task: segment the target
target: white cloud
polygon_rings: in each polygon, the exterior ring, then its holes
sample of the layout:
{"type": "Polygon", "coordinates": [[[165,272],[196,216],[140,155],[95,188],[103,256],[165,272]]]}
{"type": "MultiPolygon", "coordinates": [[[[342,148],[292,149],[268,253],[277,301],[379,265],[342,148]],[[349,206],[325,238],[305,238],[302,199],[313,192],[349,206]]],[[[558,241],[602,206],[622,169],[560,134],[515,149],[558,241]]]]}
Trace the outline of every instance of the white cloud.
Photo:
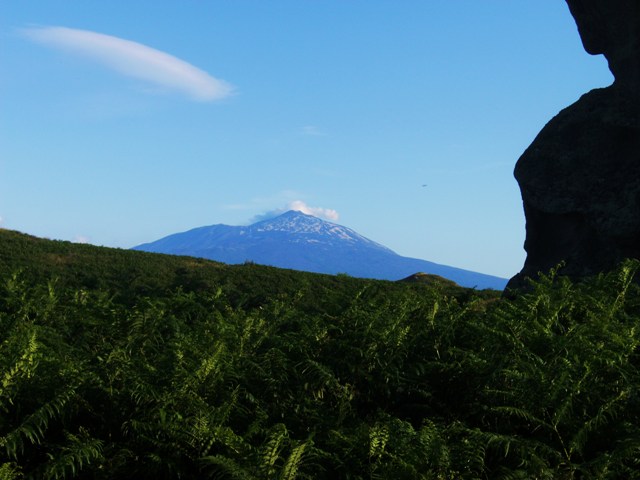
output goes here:
{"type": "Polygon", "coordinates": [[[296,200],[289,203],[286,210],[292,210],[299,211],[303,213],[327,220],[333,221],[337,221],[339,219],[339,215],[337,211],[332,209],[327,209],[319,207],[313,207],[306,205],[306,203],[300,200],[296,200]]]}
{"type": "Polygon", "coordinates": [[[29,39],[45,45],[89,58],[124,75],[146,81],[154,85],[181,92],[198,101],[211,101],[224,98],[232,94],[233,88],[230,84],[213,77],[204,71],[184,61],[169,54],[135,42],[91,31],[53,26],[27,28],[22,30],[29,39]]]}
{"type": "Polygon", "coordinates": [[[252,223],[270,219],[291,210],[297,211],[326,220],[335,222],[339,219],[339,215],[337,211],[333,209],[328,209],[320,207],[313,207],[300,200],[295,200],[288,203],[285,207],[272,210],[256,216],[252,219],[252,223]]]}

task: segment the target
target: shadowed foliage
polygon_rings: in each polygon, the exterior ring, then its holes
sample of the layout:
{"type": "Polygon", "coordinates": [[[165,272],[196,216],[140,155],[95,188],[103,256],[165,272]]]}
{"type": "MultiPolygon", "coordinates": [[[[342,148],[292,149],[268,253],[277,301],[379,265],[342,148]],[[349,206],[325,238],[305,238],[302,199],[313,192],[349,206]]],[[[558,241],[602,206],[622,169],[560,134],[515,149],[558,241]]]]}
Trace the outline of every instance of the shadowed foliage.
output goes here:
{"type": "Polygon", "coordinates": [[[499,298],[499,292],[466,290],[444,282],[387,282],[309,274],[250,265],[229,266],[205,261],[41,240],[12,232],[0,231],[0,479],[434,479],[531,478],[568,479],[639,478],[640,447],[639,302],[635,262],[625,262],[615,271],[576,285],[552,272],[533,284],[531,290],[511,299],[499,298]]]}

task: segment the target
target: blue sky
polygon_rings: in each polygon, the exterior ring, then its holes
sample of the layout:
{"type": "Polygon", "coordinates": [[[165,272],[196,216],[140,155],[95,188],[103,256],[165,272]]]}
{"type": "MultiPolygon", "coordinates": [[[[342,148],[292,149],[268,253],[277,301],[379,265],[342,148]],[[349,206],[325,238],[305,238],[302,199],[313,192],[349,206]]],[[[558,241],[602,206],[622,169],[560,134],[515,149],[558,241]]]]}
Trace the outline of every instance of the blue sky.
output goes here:
{"type": "Polygon", "coordinates": [[[7,0],[0,9],[0,226],[39,236],[125,248],[198,226],[222,223],[241,226],[268,213],[294,206],[343,224],[403,255],[505,277],[515,274],[523,266],[525,225],[520,194],[512,173],[516,160],[548,120],[589,90],[612,83],[604,58],[588,56],[584,51],[564,0],[136,0],[30,1],[7,0]]]}

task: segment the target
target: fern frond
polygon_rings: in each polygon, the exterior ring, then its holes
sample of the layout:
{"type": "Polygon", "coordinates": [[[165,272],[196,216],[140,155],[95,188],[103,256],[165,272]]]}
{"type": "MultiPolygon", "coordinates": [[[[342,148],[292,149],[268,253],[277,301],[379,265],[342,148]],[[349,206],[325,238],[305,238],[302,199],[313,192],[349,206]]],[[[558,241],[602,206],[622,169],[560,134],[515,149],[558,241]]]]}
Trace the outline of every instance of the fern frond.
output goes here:
{"type": "Polygon", "coordinates": [[[25,418],[19,426],[0,439],[0,447],[4,448],[10,458],[16,459],[18,455],[24,451],[24,443],[25,439],[34,445],[40,444],[43,439],[49,423],[53,419],[61,415],[68,402],[76,396],[76,386],[71,386],[65,391],[59,394],[52,400],[46,403],[25,418]]]}
{"type": "Polygon", "coordinates": [[[286,461],[280,476],[280,480],[293,480],[297,477],[297,473],[302,462],[303,456],[307,447],[308,447],[311,442],[312,441],[308,440],[294,447],[292,451],[286,461]]]}
{"type": "Polygon", "coordinates": [[[265,444],[260,449],[260,470],[265,474],[267,478],[271,478],[276,473],[276,469],[275,465],[279,458],[282,450],[284,441],[288,438],[288,432],[284,424],[277,424],[272,428],[265,444]]]}
{"type": "Polygon", "coordinates": [[[377,423],[369,430],[369,457],[377,461],[384,453],[386,449],[387,443],[389,440],[390,434],[388,425],[381,423],[377,423]]]}
{"type": "Polygon", "coordinates": [[[512,406],[498,406],[490,409],[495,412],[502,413],[511,416],[519,418],[531,423],[534,428],[539,427],[544,427],[550,431],[554,430],[553,426],[539,417],[523,408],[512,406]]]}
{"type": "Polygon", "coordinates": [[[206,456],[200,459],[201,464],[206,467],[214,467],[212,472],[210,472],[209,477],[215,479],[252,480],[259,480],[247,470],[232,459],[221,455],[214,455],[212,456],[206,456]]]}
{"type": "Polygon", "coordinates": [[[24,339],[26,344],[22,352],[15,362],[14,365],[4,372],[0,385],[0,410],[4,409],[6,403],[13,404],[13,399],[10,391],[15,387],[19,379],[27,379],[33,377],[38,366],[39,352],[39,343],[37,337],[37,333],[35,329],[31,329],[24,333],[24,339]]]}
{"type": "Polygon", "coordinates": [[[211,433],[209,440],[204,446],[203,451],[206,456],[215,444],[221,446],[236,454],[247,454],[250,449],[250,445],[247,444],[243,437],[237,434],[228,426],[216,426],[211,433]]]}
{"type": "Polygon", "coordinates": [[[214,348],[212,354],[207,356],[203,359],[199,368],[195,373],[195,378],[201,383],[211,376],[216,376],[222,367],[221,358],[225,352],[225,345],[220,341],[214,348]]]}
{"type": "Polygon", "coordinates": [[[44,478],[48,480],[55,480],[67,478],[68,473],[72,477],[76,477],[81,470],[86,466],[94,462],[103,460],[102,449],[103,451],[103,442],[90,436],[87,430],[81,427],[77,435],[66,432],[68,445],[62,447],[60,453],[56,455],[51,454],[47,454],[50,460],[44,473],[44,478]]]}
{"type": "Polygon", "coordinates": [[[310,389],[312,394],[315,399],[323,399],[326,389],[333,390],[340,385],[338,381],[335,377],[333,372],[325,365],[311,359],[307,359],[304,363],[302,374],[309,380],[305,384],[305,389],[310,389]]]}
{"type": "Polygon", "coordinates": [[[19,480],[23,478],[23,475],[20,468],[14,463],[3,463],[0,467],[0,480],[19,480]]]}
{"type": "Polygon", "coordinates": [[[628,396],[628,391],[621,391],[615,398],[611,399],[599,408],[597,413],[587,421],[583,425],[575,434],[571,439],[569,443],[570,453],[581,453],[584,446],[592,435],[600,428],[616,418],[618,411],[624,407],[624,403],[628,396]]]}

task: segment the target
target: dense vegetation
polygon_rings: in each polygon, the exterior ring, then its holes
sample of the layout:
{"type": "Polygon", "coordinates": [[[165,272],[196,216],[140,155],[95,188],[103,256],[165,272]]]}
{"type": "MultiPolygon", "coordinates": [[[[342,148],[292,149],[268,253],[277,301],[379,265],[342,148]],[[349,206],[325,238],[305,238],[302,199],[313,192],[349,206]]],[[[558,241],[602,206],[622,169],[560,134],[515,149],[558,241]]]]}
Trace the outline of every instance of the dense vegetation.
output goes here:
{"type": "Polygon", "coordinates": [[[550,272],[527,293],[503,300],[497,292],[475,292],[440,282],[397,283],[307,274],[251,265],[227,266],[205,261],[41,240],[0,230],[0,479],[375,479],[571,479],[640,478],[639,291],[633,280],[638,264],[629,261],[613,272],[576,285],[550,272]]]}

